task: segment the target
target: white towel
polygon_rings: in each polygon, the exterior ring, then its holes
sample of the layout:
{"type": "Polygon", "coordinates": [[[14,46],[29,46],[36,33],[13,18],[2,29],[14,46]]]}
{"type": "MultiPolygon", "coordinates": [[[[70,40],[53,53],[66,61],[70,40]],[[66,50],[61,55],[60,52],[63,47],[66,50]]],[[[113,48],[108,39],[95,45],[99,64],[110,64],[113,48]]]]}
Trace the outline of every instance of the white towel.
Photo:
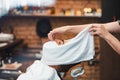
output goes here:
{"type": "Polygon", "coordinates": [[[94,38],[88,31],[88,29],[92,26],[90,25],[88,26],[84,29],[76,36],[73,38],[69,40],[68,41],[68,42],[62,45],[56,45],[58,44],[54,41],[50,41],[46,42],[43,46],[43,52],[41,60],[42,62],[47,64],[50,65],[57,65],[72,64],[77,63],[82,61],[86,61],[92,59],[93,59],[95,51],[94,50],[94,38]]]}
{"type": "Polygon", "coordinates": [[[26,73],[21,74],[18,78],[17,80],[60,80],[60,79],[57,74],[56,70],[52,68],[38,60],[36,61],[29,67],[27,69],[26,73]]]}

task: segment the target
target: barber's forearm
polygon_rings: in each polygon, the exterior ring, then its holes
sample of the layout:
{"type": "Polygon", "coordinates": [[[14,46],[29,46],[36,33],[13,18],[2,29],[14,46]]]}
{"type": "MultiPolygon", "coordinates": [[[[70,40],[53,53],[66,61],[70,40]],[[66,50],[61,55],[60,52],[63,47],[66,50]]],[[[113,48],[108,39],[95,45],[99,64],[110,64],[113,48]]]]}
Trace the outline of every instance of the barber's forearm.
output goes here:
{"type": "Polygon", "coordinates": [[[88,27],[86,26],[90,24],[85,24],[83,25],[74,25],[68,26],[70,27],[66,30],[69,32],[78,33],[84,29],[86,27],[88,27]]]}
{"type": "Polygon", "coordinates": [[[109,34],[104,38],[109,45],[120,55],[120,41],[115,37],[111,34],[109,34]]]}
{"type": "Polygon", "coordinates": [[[120,27],[118,21],[114,21],[116,22],[111,22],[103,24],[108,31],[112,33],[120,33],[120,27]]]}
{"type": "MultiPolygon", "coordinates": [[[[105,26],[105,27],[109,32],[116,33],[120,33],[120,26],[118,22],[119,21],[114,21],[116,22],[103,23],[104,24],[100,23],[90,23],[96,25],[97,26],[101,26],[101,25],[105,26]]],[[[68,26],[70,27],[66,30],[69,32],[78,33],[86,27],[88,27],[86,26],[91,24],[84,24],[82,25],[74,25],[68,26]]]]}

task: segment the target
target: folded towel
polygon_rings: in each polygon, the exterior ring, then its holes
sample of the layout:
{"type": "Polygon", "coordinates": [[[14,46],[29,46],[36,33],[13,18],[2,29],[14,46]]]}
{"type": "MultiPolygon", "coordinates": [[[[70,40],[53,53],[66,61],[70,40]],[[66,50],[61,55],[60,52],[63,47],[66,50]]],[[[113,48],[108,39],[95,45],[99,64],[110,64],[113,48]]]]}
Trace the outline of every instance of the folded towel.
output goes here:
{"type": "Polygon", "coordinates": [[[46,42],[43,46],[43,49],[41,61],[46,64],[51,65],[57,65],[72,64],[77,63],[82,61],[86,61],[92,59],[93,59],[95,51],[94,50],[94,38],[88,31],[88,30],[91,26],[90,24],[89,26],[85,26],[87,27],[81,31],[78,35],[73,38],[69,40],[68,41],[68,42],[62,45],[58,45],[55,41],[50,41],[46,42]]]}
{"type": "Polygon", "coordinates": [[[60,79],[57,74],[56,70],[52,68],[38,60],[36,60],[29,68],[28,66],[26,73],[21,74],[18,78],[17,80],[60,80],[60,79]]]}

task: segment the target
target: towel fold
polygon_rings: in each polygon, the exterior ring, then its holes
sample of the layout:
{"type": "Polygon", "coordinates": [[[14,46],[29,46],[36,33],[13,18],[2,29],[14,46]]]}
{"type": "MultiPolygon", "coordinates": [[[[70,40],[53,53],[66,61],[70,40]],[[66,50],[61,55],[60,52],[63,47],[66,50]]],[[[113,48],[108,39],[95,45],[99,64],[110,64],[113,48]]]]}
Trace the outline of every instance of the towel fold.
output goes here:
{"type": "Polygon", "coordinates": [[[57,74],[56,70],[52,68],[38,60],[36,60],[29,68],[28,66],[26,73],[21,74],[18,78],[17,80],[60,80],[60,79],[57,74]]]}
{"type": "Polygon", "coordinates": [[[50,41],[46,42],[43,46],[43,49],[41,61],[46,64],[51,65],[59,65],[72,64],[77,63],[82,61],[86,61],[92,59],[93,59],[95,51],[94,50],[94,38],[88,31],[88,30],[91,26],[90,24],[89,26],[85,26],[87,27],[83,30],[77,35],[73,38],[69,40],[68,41],[68,42],[62,45],[58,45],[55,41],[50,41]]]}

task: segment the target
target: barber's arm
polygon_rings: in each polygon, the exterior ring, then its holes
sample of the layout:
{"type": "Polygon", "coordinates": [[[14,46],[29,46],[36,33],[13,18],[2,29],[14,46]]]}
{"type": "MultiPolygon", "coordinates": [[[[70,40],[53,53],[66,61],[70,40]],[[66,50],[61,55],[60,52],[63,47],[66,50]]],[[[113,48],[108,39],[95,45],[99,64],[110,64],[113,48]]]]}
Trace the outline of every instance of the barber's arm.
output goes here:
{"type": "Polygon", "coordinates": [[[55,40],[55,36],[58,36],[56,35],[61,34],[67,32],[78,33],[84,29],[87,25],[88,25],[90,24],[85,24],[83,25],[76,25],[64,26],[57,28],[56,28],[49,32],[51,33],[48,34],[48,38],[51,40],[55,40]]]}
{"type": "MultiPolygon", "coordinates": [[[[111,34],[110,33],[104,38],[111,47],[120,55],[120,41],[115,37],[111,34]]],[[[107,28],[109,32],[118,33],[120,33],[120,21],[118,19],[118,21],[110,23],[105,24],[108,26],[110,26],[105,28],[107,28]]]]}
{"type": "MultiPolygon", "coordinates": [[[[88,25],[91,25],[89,24],[85,24],[81,25],[76,25],[64,26],[57,28],[56,28],[49,32],[51,33],[48,34],[48,38],[51,40],[55,40],[55,36],[57,36],[59,34],[67,32],[79,33],[81,31],[88,25]]],[[[114,22],[106,23],[102,24],[98,23],[93,23],[93,26],[100,27],[98,26],[104,25],[105,28],[110,32],[120,32],[120,27],[118,21],[114,22]]]]}
{"type": "Polygon", "coordinates": [[[120,33],[120,27],[119,23],[120,25],[120,20],[113,22],[111,22],[103,24],[108,31],[114,33],[120,33]]]}
{"type": "Polygon", "coordinates": [[[110,33],[104,38],[107,43],[120,55],[120,41],[115,37],[111,34],[110,33]]]}
{"type": "Polygon", "coordinates": [[[120,53],[120,41],[109,32],[116,33],[118,33],[119,32],[120,34],[120,30],[119,21],[115,21],[117,22],[113,22],[99,25],[94,25],[90,28],[89,32],[93,35],[98,35],[106,41],[119,55],[120,53]]]}

